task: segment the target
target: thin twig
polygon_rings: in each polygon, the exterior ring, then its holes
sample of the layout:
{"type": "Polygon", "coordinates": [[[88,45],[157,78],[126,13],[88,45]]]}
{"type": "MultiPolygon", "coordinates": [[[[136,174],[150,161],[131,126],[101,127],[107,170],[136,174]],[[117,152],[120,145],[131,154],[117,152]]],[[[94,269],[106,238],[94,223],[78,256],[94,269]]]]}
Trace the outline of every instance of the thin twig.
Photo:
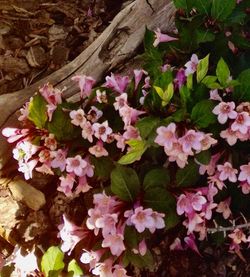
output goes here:
{"type": "Polygon", "coordinates": [[[240,229],[241,228],[249,228],[250,226],[250,222],[247,223],[238,225],[235,225],[227,227],[220,226],[213,228],[207,228],[207,233],[225,232],[234,230],[238,228],[240,229]]]}

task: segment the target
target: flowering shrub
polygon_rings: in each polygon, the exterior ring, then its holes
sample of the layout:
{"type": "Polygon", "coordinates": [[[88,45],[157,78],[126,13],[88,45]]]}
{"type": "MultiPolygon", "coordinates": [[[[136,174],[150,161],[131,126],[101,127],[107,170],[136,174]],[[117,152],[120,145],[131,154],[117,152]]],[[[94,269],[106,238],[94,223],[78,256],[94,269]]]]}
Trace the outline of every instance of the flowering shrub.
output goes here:
{"type": "Polygon", "coordinates": [[[64,269],[63,251],[74,258],[69,267],[77,275],[89,272],[98,276],[129,276],[125,268],[130,264],[139,267],[150,267],[153,262],[149,239],[156,233],[177,226],[185,229],[185,236],[176,238],[170,249],[190,248],[199,253],[196,241],[207,239],[208,233],[219,231],[226,227],[229,232],[230,249],[239,251],[242,243],[250,242],[250,238],[244,232],[244,219],[249,216],[250,170],[249,150],[250,128],[250,72],[245,61],[249,58],[249,34],[246,28],[249,21],[249,1],[193,1],[189,6],[186,1],[174,0],[177,9],[176,24],[179,33],[171,36],[161,33],[159,29],[154,33],[146,30],[145,41],[145,69],[133,71],[133,77],[110,74],[102,86],[95,86],[95,80],[89,76],[76,76],[71,79],[79,83],[81,100],[75,104],[65,100],[61,91],[46,83],[20,111],[19,119],[23,125],[21,129],[5,128],[2,134],[14,145],[13,156],[18,162],[18,170],[29,180],[34,171],[57,176],[56,189],[70,198],[83,198],[89,210],[79,227],[65,215],[58,232],[62,242],[60,249],[52,246],[43,257],[41,267],[46,276],[52,271],[64,269]],[[48,254],[60,257],[60,268],[49,268],[48,254]],[[75,247],[81,246],[81,255],[74,256],[75,247]],[[231,220],[237,220],[241,228],[232,227],[231,220]],[[86,194],[91,195],[92,205],[85,198],[86,194]]]}

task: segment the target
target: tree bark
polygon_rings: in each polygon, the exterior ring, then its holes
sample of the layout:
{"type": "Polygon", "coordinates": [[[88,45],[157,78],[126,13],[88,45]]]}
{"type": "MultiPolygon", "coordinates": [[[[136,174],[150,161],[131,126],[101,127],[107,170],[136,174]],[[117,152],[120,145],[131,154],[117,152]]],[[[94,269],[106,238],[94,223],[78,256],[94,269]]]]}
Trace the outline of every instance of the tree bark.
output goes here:
{"type": "MultiPolygon", "coordinates": [[[[75,75],[82,74],[89,75],[95,78],[98,82],[102,80],[103,76],[109,72],[115,70],[119,64],[124,63],[136,55],[137,49],[141,45],[144,35],[146,27],[154,31],[158,27],[163,31],[170,31],[174,29],[174,16],[175,10],[171,0],[136,0],[121,11],[118,14],[100,36],[73,61],[57,71],[27,88],[11,93],[0,96],[0,108],[1,112],[0,123],[0,128],[15,126],[18,124],[15,112],[34,94],[41,85],[48,82],[59,88],[67,87],[63,94],[67,98],[78,95],[79,90],[78,85],[70,80],[75,75]]],[[[0,134],[0,171],[8,160],[10,156],[10,148],[5,139],[0,134]]]]}

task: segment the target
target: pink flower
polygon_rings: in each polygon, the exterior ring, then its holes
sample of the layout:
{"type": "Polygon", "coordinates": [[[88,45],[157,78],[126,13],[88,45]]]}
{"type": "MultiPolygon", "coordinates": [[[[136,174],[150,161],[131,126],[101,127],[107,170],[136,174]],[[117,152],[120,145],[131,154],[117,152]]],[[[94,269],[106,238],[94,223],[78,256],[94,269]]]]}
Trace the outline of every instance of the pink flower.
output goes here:
{"type": "Polygon", "coordinates": [[[99,89],[97,90],[96,91],[96,96],[97,102],[102,103],[108,103],[107,94],[106,96],[106,91],[100,91],[99,89]]]}
{"type": "Polygon", "coordinates": [[[194,194],[192,193],[181,194],[178,198],[177,203],[177,213],[178,215],[182,215],[183,213],[190,214],[194,212],[192,211],[201,211],[204,204],[208,202],[207,201],[205,197],[201,195],[201,192],[198,192],[194,194]]]}
{"type": "Polygon", "coordinates": [[[61,104],[62,102],[62,96],[61,98],[62,93],[63,92],[58,89],[53,87],[51,84],[47,83],[48,84],[42,85],[44,86],[40,88],[39,91],[44,98],[48,103],[49,104],[53,106],[57,106],[57,104],[61,104]]]}
{"type": "Polygon", "coordinates": [[[116,198],[111,196],[107,196],[105,192],[101,193],[94,194],[93,199],[93,203],[95,204],[96,208],[100,209],[103,213],[103,214],[108,213],[113,213],[114,209],[121,204],[121,202],[117,200],[116,199],[116,198]]]}
{"type": "Polygon", "coordinates": [[[117,148],[121,149],[122,153],[123,152],[126,146],[125,142],[126,140],[122,135],[118,134],[114,134],[114,137],[117,142],[116,144],[117,148]]]}
{"type": "Polygon", "coordinates": [[[180,168],[184,168],[185,166],[188,162],[188,155],[192,155],[193,154],[192,151],[188,153],[189,154],[183,152],[183,149],[181,144],[177,141],[178,142],[174,142],[173,145],[172,149],[168,150],[169,149],[164,148],[165,153],[170,157],[168,158],[170,162],[174,162],[175,161],[180,168]]]}
{"type": "Polygon", "coordinates": [[[85,98],[89,96],[91,92],[92,88],[96,81],[91,77],[90,76],[82,75],[78,75],[71,78],[73,81],[77,81],[80,88],[81,93],[80,94],[81,98],[85,98]]]}
{"type": "Polygon", "coordinates": [[[250,184],[250,162],[246,165],[244,165],[240,166],[240,171],[241,169],[238,179],[240,181],[247,181],[248,184],[250,184]]]}
{"type": "Polygon", "coordinates": [[[214,174],[216,169],[216,165],[221,155],[220,154],[219,152],[218,154],[216,154],[212,156],[210,161],[209,164],[206,165],[200,164],[199,171],[200,174],[203,175],[206,173],[211,176],[212,175],[214,174]]]}
{"type": "Polygon", "coordinates": [[[92,274],[96,275],[100,277],[113,277],[112,268],[112,260],[110,259],[108,260],[106,260],[102,263],[97,263],[96,267],[92,270],[92,274]]]}
{"type": "Polygon", "coordinates": [[[93,146],[88,149],[89,153],[93,155],[98,158],[100,157],[107,156],[109,155],[107,151],[103,146],[103,145],[102,141],[98,141],[96,145],[93,146]]]}
{"type": "Polygon", "coordinates": [[[242,242],[247,242],[247,240],[246,236],[243,232],[243,231],[237,228],[232,232],[232,233],[227,236],[233,240],[233,243],[238,244],[240,244],[242,242]]]}
{"type": "Polygon", "coordinates": [[[76,126],[80,126],[82,127],[86,122],[85,113],[83,109],[77,109],[79,110],[74,110],[69,113],[71,120],[72,118],[71,123],[76,126]]]}
{"type": "Polygon", "coordinates": [[[165,42],[169,42],[178,40],[178,38],[172,37],[165,34],[162,34],[159,28],[158,27],[156,31],[154,31],[155,35],[155,40],[153,44],[154,47],[157,47],[159,43],[165,42]]]}
{"type": "Polygon", "coordinates": [[[172,149],[174,141],[175,142],[177,142],[176,131],[176,127],[175,123],[171,123],[166,127],[160,126],[162,127],[157,128],[156,133],[157,131],[157,136],[154,141],[156,143],[160,145],[165,147],[165,149],[170,150],[172,149]]]}
{"type": "Polygon", "coordinates": [[[98,119],[102,117],[103,113],[102,111],[98,109],[94,106],[91,106],[91,108],[88,113],[87,115],[87,119],[93,123],[98,121],[98,119]]]}
{"type": "Polygon", "coordinates": [[[80,155],[78,155],[76,156],[71,158],[67,158],[66,161],[66,171],[70,173],[72,172],[73,173],[80,177],[84,175],[84,170],[87,165],[87,162],[83,159],[82,159],[80,155]]]}
{"type": "Polygon", "coordinates": [[[139,244],[138,247],[139,252],[141,256],[144,256],[146,254],[147,250],[147,246],[144,238],[139,244]]]}
{"type": "Polygon", "coordinates": [[[128,104],[127,100],[128,96],[127,93],[122,93],[122,94],[116,97],[115,100],[114,104],[113,105],[115,109],[115,110],[119,110],[123,107],[128,104]]]}
{"type": "Polygon", "coordinates": [[[248,132],[248,128],[250,125],[250,117],[248,113],[246,112],[240,112],[242,113],[238,113],[236,118],[232,125],[231,124],[231,129],[234,131],[239,131],[243,134],[246,134],[248,132]]]}
{"type": "Polygon", "coordinates": [[[208,134],[204,134],[204,138],[201,140],[202,150],[203,151],[207,150],[213,145],[217,143],[217,140],[211,137],[213,135],[210,133],[206,133],[208,134]]]}
{"type": "Polygon", "coordinates": [[[93,141],[93,136],[94,132],[92,128],[92,124],[88,121],[87,121],[81,126],[82,128],[82,137],[92,143],[93,141]]]}
{"type": "Polygon", "coordinates": [[[222,131],[221,130],[220,136],[225,139],[230,146],[234,145],[237,141],[238,137],[237,135],[237,131],[234,131],[230,128],[227,129],[222,131]]]}
{"type": "Polygon", "coordinates": [[[186,246],[194,251],[195,251],[200,257],[201,255],[195,242],[195,238],[193,234],[190,235],[184,238],[184,240],[186,244],[186,246]]]}
{"type": "Polygon", "coordinates": [[[139,116],[145,113],[146,112],[142,111],[132,108],[127,105],[124,105],[121,109],[120,107],[119,113],[122,118],[123,122],[124,122],[125,128],[130,125],[136,122],[139,116]]]}
{"type": "Polygon", "coordinates": [[[230,197],[225,200],[220,202],[217,207],[216,211],[219,213],[222,213],[222,215],[224,219],[228,219],[232,213],[230,209],[231,199],[231,197],[230,197]]]}
{"type": "Polygon", "coordinates": [[[109,234],[113,234],[112,235],[116,234],[116,224],[118,221],[118,216],[115,212],[114,214],[105,214],[101,217],[96,220],[96,227],[102,229],[102,234],[104,238],[109,234]]]}
{"type": "Polygon", "coordinates": [[[113,255],[120,256],[122,252],[126,250],[123,240],[124,240],[124,236],[121,234],[117,234],[111,235],[113,234],[108,234],[104,239],[102,243],[102,247],[109,247],[112,254],[113,255]]]}
{"type": "Polygon", "coordinates": [[[136,230],[140,233],[142,233],[145,229],[146,228],[154,228],[155,226],[155,221],[152,216],[153,210],[150,208],[146,209],[142,209],[144,208],[140,206],[135,209],[134,213],[131,217],[131,223],[135,225],[136,230]]]}
{"type": "Polygon", "coordinates": [[[93,269],[96,265],[97,263],[100,259],[102,255],[102,250],[95,251],[91,250],[91,251],[84,250],[83,254],[81,255],[80,260],[83,264],[89,264],[90,269],[93,269]]]}
{"type": "Polygon", "coordinates": [[[204,222],[203,215],[195,213],[195,212],[188,214],[188,219],[183,222],[183,224],[188,230],[188,232],[189,234],[194,232],[200,224],[200,223],[204,222]]]}
{"type": "Polygon", "coordinates": [[[92,187],[88,185],[87,179],[86,176],[81,176],[83,177],[79,177],[79,181],[77,186],[75,190],[75,194],[77,195],[81,193],[84,193],[90,190],[92,187]]]}
{"type": "Polygon", "coordinates": [[[215,185],[219,188],[218,189],[222,190],[225,186],[224,182],[219,179],[219,172],[216,172],[216,174],[212,176],[209,176],[208,179],[208,183],[214,185],[215,185]]]}
{"type": "Polygon", "coordinates": [[[149,229],[151,233],[154,233],[156,229],[161,229],[165,228],[165,223],[163,218],[165,217],[165,214],[156,212],[157,211],[153,211],[151,217],[152,215],[152,217],[154,221],[154,227],[153,227],[149,229]]]}
{"type": "Polygon", "coordinates": [[[13,155],[14,159],[18,160],[19,162],[22,161],[27,161],[35,154],[40,150],[40,147],[32,144],[31,142],[25,140],[21,140],[21,141],[17,143],[15,148],[13,150],[13,155]]]}
{"type": "Polygon", "coordinates": [[[28,119],[29,111],[29,107],[30,103],[33,99],[34,98],[30,98],[30,101],[26,102],[23,106],[24,107],[20,108],[19,113],[20,111],[20,116],[18,118],[19,121],[24,121],[28,119]]]}
{"type": "Polygon", "coordinates": [[[145,75],[149,74],[144,70],[140,69],[140,70],[135,69],[133,72],[134,72],[135,84],[135,89],[134,87],[135,91],[137,89],[139,84],[141,80],[143,75],[145,74],[145,75]]]}
{"type": "Polygon", "coordinates": [[[216,115],[218,115],[218,122],[222,124],[227,123],[225,122],[229,119],[227,118],[234,119],[237,117],[237,113],[238,112],[234,111],[235,107],[235,103],[233,102],[222,102],[215,106],[215,107],[212,112],[216,115]]]}
{"type": "Polygon", "coordinates": [[[62,149],[58,149],[57,151],[52,152],[52,156],[51,167],[54,168],[61,168],[59,169],[63,172],[65,170],[66,166],[66,161],[67,151],[62,149]]]}
{"type": "Polygon", "coordinates": [[[182,144],[183,151],[188,154],[190,153],[192,148],[196,150],[197,151],[201,151],[202,147],[201,141],[204,139],[204,134],[201,132],[195,132],[197,131],[190,129],[192,130],[188,130],[184,136],[178,139],[179,143],[182,144]]]}
{"type": "Polygon", "coordinates": [[[67,219],[65,215],[63,215],[63,218],[64,222],[63,227],[60,231],[59,234],[62,240],[63,240],[63,244],[61,246],[62,251],[65,252],[69,251],[69,255],[70,254],[79,241],[86,237],[87,233],[82,227],[79,227],[72,223],[67,219]]]}
{"type": "Polygon", "coordinates": [[[210,90],[210,98],[209,99],[218,101],[222,101],[222,99],[219,94],[218,91],[218,89],[213,89],[215,90],[210,90]]]}
{"type": "Polygon", "coordinates": [[[217,165],[217,168],[220,173],[219,175],[219,179],[222,181],[228,180],[232,182],[236,182],[237,180],[236,173],[237,175],[238,170],[233,168],[231,164],[232,163],[226,162],[225,161],[224,165],[217,165]]]}
{"type": "Polygon", "coordinates": [[[140,139],[140,137],[139,130],[137,129],[133,126],[128,126],[127,125],[126,130],[123,134],[123,138],[126,140],[135,139],[140,139]]]}
{"type": "Polygon", "coordinates": [[[51,169],[50,165],[45,163],[43,164],[39,167],[36,167],[36,171],[44,174],[50,175],[54,175],[54,173],[51,169]]]}
{"type": "Polygon", "coordinates": [[[52,153],[51,151],[47,149],[44,149],[40,151],[38,155],[39,159],[40,162],[43,163],[50,162],[51,160],[51,153],[52,153]]]}
{"type": "Polygon", "coordinates": [[[171,247],[169,247],[171,251],[180,250],[184,250],[181,244],[181,240],[177,237],[170,246],[171,247]]]}
{"type": "Polygon", "coordinates": [[[180,68],[177,73],[176,76],[175,81],[174,79],[175,83],[175,84],[178,88],[179,89],[186,83],[186,79],[187,79],[185,74],[185,70],[182,68],[180,68]]]}
{"type": "Polygon", "coordinates": [[[2,130],[2,135],[8,138],[7,140],[10,144],[11,143],[15,142],[21,139],[23,139],[29,135],[30,130],[28,129],[21,129],[15,128],[7,127],[2,130]]]}
{"type": "Polygon", "coordinates": [[[250,184],[247,182],[241,182],[239,186],[240,188],[241,186],[242,193],[245,194],[249,194],[250,192],[250,184]]]}
{"type": "Polygon", "coordinates": [[[33,159],[28,161],[20,163],[19,162],[19,166],[18,171],[23,173],[26,180],[30,179],[32,178],[32,174],[33,170],[36,166],[38,162],[38,159],[33,159]]]}
{"type": "Polygon", "coordinates": [[[101,123],[94,123],[92,126],[92,128],[94,132],[94,136],[98,139],[100,139],[104,142],[108,141],[107,140],[108,134],[109,136],[112,132],[112,129],[108,126],[108,122],[106,119],[106,121],[100,124],[101,123]]]}
{"type": "Polygon", "coordinates": [[[62,176],[59,178],[61,182],[60,183],[60,184],[57,189],[58,191],[62,192],[68,197],[72,196],[72,191],[75,180],[75,176],[72,174],[68,174],[64,177],[65,176],[62,176]]]}
{"type": "Polygon", "coordinates": [[[196,54],[194,54],[191,56],[191,60],[185,64],[186,69],[185,71],[185,75],[187,76],[194,73],[195,72],[196,72],[199,61],[199,60],[196,54]]]}
{"type": "Polygon", "coordinates": [[[131,277],[127,275],[127,273],[126,269],[125,269],[121,266],[116,264],[114,267],[114,270],[112,274],[112,277],[131,277]]]}
{"type": "Polygon", "coordinates": [[[88,212],[89,218],[87,218],[86,223],[87,228],[91,230],[94,230],[94,234],[97,236],[99,232],[99,228],[96,225],[97,220],[100,218],[101,218],[102,214],[101,210],[97,208],[93,209],[94,208],[88,210],[88,212]]]}
{"type": "Polygon", "coordinates": [[[108,76],[104,79],[106,79],[106,83],[103,86],[114,90],[120,93],[120,94],[124,93],[128,85],[129,81],[129,77],[127,76],[122,76],[124,77],[117,75],[113,75],[115,74],[111,73],[111,76],[108,76]]]}
{"type": "Polygon", "coordinates": [[[55,135],[53,134],[49,134],[49,136],[45,136],[44,141],[44,146],[45,146],[51,150],[52,151],[56,150],[57,146],[57,140],[55,139],[55,135]]]}

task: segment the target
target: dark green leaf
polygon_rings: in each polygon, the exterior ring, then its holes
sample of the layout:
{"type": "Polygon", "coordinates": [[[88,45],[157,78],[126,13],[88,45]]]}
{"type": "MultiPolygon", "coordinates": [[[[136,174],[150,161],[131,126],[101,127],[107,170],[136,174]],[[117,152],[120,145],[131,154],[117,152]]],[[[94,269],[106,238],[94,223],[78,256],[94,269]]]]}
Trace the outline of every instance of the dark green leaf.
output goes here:
{"type": "Polygon", "coordinates": [[[174,197],[164,188],[159,186],[157,187],[147,188],[144,195],[144,202],[145,206],[152,208],[152,209],[157,211],[166,213],[168,210],[170,201],[172,201],[172,197],[174,197]]]}
{"type": "MultiPolygon", "coordinates": [[[[154,262],[153,257],[150,251],[148,250],[144,256],[142,256],[139,254],[135,254],[131,251],[129,251],[127,250],[124,255],[125,262],[127,259],[127,263],[126,261],[125,264],[131,263],[134,266],[141,269],[144,268],[152,268],[154,262]]],[[[124,261],[122,262],[124,263],[124,261]]]]}
{"type": "Polygon", "coordinates": [[[121,199],[127,201],[131,201],[135,200],[137,196],[140,191],[140,182],[136,172],[133,169],[126,167],[118,165],[112,172],[111,175],[111,191],[121,199]]]}
{"type": "Polygon", "coordinates": [[[187,102],[190,98],[190,91],[186,86],[182,86],[179,91],[181,100],[183,106],[186,107],[186,104],[187,102]]]}
{"type": "Polygon", "coordinates": [[[109,157],[103,157],[97,158],[93,156],[91,156],[91,164],[95,165],[94,166],[95,177],[99,180],[106,181],[110,178],[111,171],[113,170],[114,166],[112,159],[109,157]]]}
{"type": "Polygon", "coordinates": [[[228,66],[223,59],[224,58],[221,58],[218,63],[217,66],[216,70],[216,74],[220,83],[224,86],[226,86],[230,76],[230,71],[228,67],[228,66]]]}
{"type": "Polygon", "coordinates": [[[147,173],[144,179],[143,184],[144,190],[147,190],[151,188],[160,187],[166,187],[170,182],[170,177],[169,172],[167,169],[163,168],[155,168],[157,169],[153,169],[147,173]]]}
{"type": "Polygon", "coordinates": [[[39,94],[33,96],[33,98],[29,105],[29,110],[28,119],[32,121],[37,127],[41,129],[45,127],[45,124],[48,118],[47,113],[47,106],[46,108],[47,103],[43,97],[39,94]]]}
{"type": "Polygon", "coordinates": [[[248,69],[244,71],[239,75],[238,80],[240,83],[240,85],[236,87],[235,88],[233,94],[233,99],[238,102],[247,101],[249,102],[250,100],[250,69],[248,69]]]}
{"type": "Polygon", "coordinates": [[[59,247],[55,246],[51,246],[45,253],[42,258],[41,263],[41,268],[46,277],[50,276],[50,271],[59,273],[60,272],[62,271],[64,267],[64,263],[63,261],[64,257],[64,253],[61,251],[59,247]]]}
{"type": "Polygon", "coordinates": [[[213,88],[215,81],[216,83],[217,77],[215,76],[211,76],[209,75],[205,77],[202,81],[203,84],[207,87],[211,89],[212,86],[213,88]]]}
{"type": "Polygon", "coordinates": [[[138,246],[138,234],[135,228],[133,227],[135,226],[126,226],[125,228],[124,237],[125,243],[127,247],[131,249],[139,247],[138,246]]]}
{"type": "Polygon", "coordinates": [[[136,124],[136,127],[139,131],[142,138],[142,139],[146,139],[151,135],[149,134],[155,133],[156,128],[158,127],[160,123],[160,119],[158,117],[148,116],[150,117],[145,117],[141,119],[138,120],[136,124]]]}
{"type": "Polygon", "coordinates": [[[173,0],[174,4],[176,8],[181,9],[187,10],[188,8],[187,4],[187,0],[173,0]]]}
{"type": "Polygon", "coordinates": [[[176,182],[178,186],[183,187],[194,186],[198,179],[199,179],[199,175],[198,166],[194,161],[189,161],[189,163],[183,168],[178,169],[176,175],[176,182]]]}
{"type": "Polygon", "coordinates": [[[55,110],[53,114],[52,121],[48,123],[48,128],[49,132],[55,135],[56,139],[60,140],[58,141],[63,141],[73,139],[75,136],[76,128],[72,125],[71,120],[69,116],[66,112],[65,113],[59,105],[56,110],[55,110]]]}
{"type": "Polygon", "coordinates": [[[218,0],[212,0],[212,5],[211,14],[214,19],[221,21],[225,20],[226,18],[230,16],[236,5],[236,0],[222,0],[224,1],[218,0]]]}
{"type": "Polygon", "coordinates": [[[215,37],[214,33],[210,32],[209,30],[197,29],[196,31],[196,35],[197,43],[202,43],[214,41],[215,37]]]}
{"type": "Polygon", "coordinates": [[[70,277],[76,277],[83,276],[83,272],[82,270],[75,259],[74,259],[70,261],[68,265],[68,272],[73,274],[70,275],[72,276],[70,277]]]}
{"type": "Polygon", "coordinates": [[[203,151],[199,153],[196,156],[195,154],[195,159],[200,163],[204,165],[210,164],[209,163],[211,159],[211,154],[209,150],[205,150],[207,151],[203,151]]]}
{"type": "Polygon", "coordinates": [[[215,106],[215,104],[210,100],[203,100],[199,102],[193,107],[191,115],[191,120],[200,128],[205,128],[209,126],[209,125],[217,122],[217,118],[212,112],[212,111],[215,106]]]}
{"type": "Polygon", "coordinates": [[[197,68],[197,81],[198,83],[201,82],[206,75],[208,71],[209,61],[209,53],[207,56],[199,61],[197,68]]]}

